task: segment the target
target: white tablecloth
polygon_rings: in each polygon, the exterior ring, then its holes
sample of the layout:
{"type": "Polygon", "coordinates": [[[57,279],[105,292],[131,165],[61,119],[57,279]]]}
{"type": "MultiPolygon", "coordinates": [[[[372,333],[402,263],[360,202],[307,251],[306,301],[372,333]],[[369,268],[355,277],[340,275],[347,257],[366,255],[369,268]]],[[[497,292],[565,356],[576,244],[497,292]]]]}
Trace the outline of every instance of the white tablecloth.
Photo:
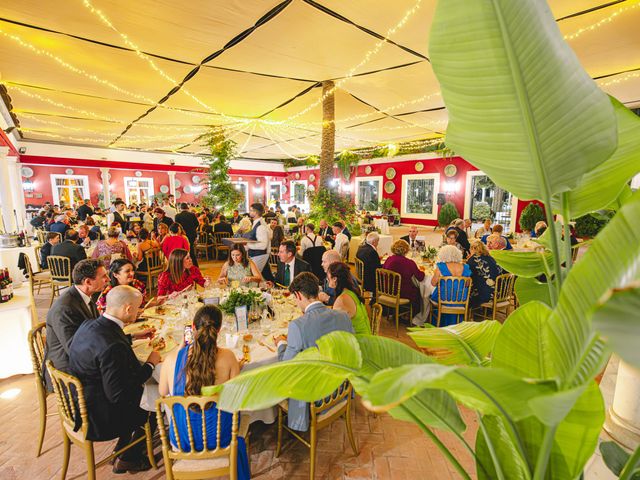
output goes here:
{"type": "Polygon", "coordinates": [[[381,219],[374,219],[373,223],[375,227],[379,229],[381,234],[386,235],[390,234],[389,233],[389,225],[388,220],[380,218],[381,219]]]}
{"type": "Polygon", "coordinates": [[[31,288],[27,282],[14,290],[14,296],[9,302],[0,304],[0,378],[5,378],[19,374],[28,374],[33,372],[28,342],[28,334],[34,324],[35,310],[31,288]]]}
{"type": "MultiPolygon", "coordinates": [[[[393,242],[393,237],[390,235],[380,235],[379,245],[378,243],[377,251],[380,256],[381,257],[391,252],[390,248],[393,242]]],[[[350,241],[349,246],[349,262],[354,264],[355,260],[357,251],[359,247],[365,240],[365,236],[359,236],[357,237],[353,236],[350,241]]]]}
{"type": "Polygon", "coordinates": [[[17,282],[22,282],[26,280],[21,269],[18,268],[19,254],[22,253],[26,253],[29,257],[34,272],[39,270],[39,261],[36,255],[35,249],[39,244],[36,242],[32,242],[31,246],[24,247],[4,248],[0,248],[0,268],[8,268],[12,279],[17,282]]]}

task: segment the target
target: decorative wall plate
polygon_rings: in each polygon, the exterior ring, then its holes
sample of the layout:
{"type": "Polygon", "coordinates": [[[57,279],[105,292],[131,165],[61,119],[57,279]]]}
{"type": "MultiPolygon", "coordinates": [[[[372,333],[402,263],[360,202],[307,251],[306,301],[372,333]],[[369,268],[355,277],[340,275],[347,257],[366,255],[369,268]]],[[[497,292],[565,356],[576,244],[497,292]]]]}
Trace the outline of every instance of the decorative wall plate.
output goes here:
{"type": "Polygon", "coordinates": [[[175,195],[176,200],[178,200],[181,196],[181,192],[177,191],[176,190],[175,195]]]}
{"type": "Polygon", "coordinates": [[[452,177],[456,175],[457,171],[457,167],[453,164],[449,164],[444,168],[444,172],[445,176],[450,177],[452,177]]]}
{"type": "Polygon", "coordinates": [[[385,173],[387,179],[392,180],[396,175],[396,170],[393,168],[388,168],[385,173]]]}
{"type": "Polygon", "coordinates": [[[34,171],[29,167],[22,167],[20,171],[21,171],[21,175],[26,178],[30,178],[34,175],[34,171]]]}
{"type": "Polygon", "coordinates": [[[180,180],[176,179],[174,181],[175,188],[177,188],[181,187],[182,184],[180,180]]]}
{"type": "Polygon", "coordinates": [[[313,182],[316,179],[315,174],[312,173],[309,177],[309,181],[313,182]]]}
{"type": "Polygon", "coordinates": [[[161,185],[159,188],[160,192],[166,194],[168,193],[170,189],[169,188],[167,185],[161,185]]]}
{"type": "Polygon", "coordinates": [[[197,175],[194,175],[192,178],[192,182],[195,184],[199,184],[201,181],[201,177],[197,175]]]}
{"type": "Polygon", "coordinates": [[[415,170],[418,172],[420,172],[424,170],[424,164],[421,162],[417,162],[415,165],[415,170]]]}
{"type": "Polygon", "coordinates": [[[315,185],[311,184],[312,185],[308,185],[307,190],[312,192],[315,191],[315,185]]]}
{"type": "Polygon", "coordinates": [[[192,193],[192,187],[189,185],[185,185],[183,189],[184,193],[188,194],[192,193]]]}
{"type": "Polygon", "coordinates": [[[73,169],[68,168],[68,169],[65,170],[65,174],[69,175],[73,175],[74,173],[73,169]]]}
{"type": "Polygon", "coordinates": [[[301,173],[297,172],[295,174],[295,179],[300,179],[300,174],[301,173]]]}
{"type": "Polygon", "coordinates": [[[257,184],[255,185],[259,185],[261,184],[261,180],[260,178],[256,178],[255,183],[257,184]]]}
{"type": "Polygon", "coordinates": [[[372,167],[368,165],[368,166],[365,167],[365,174],[370,175],[372,171],[372,167]]]}
{"type": "Polygon", "coordinates": [[[394,192],[396,187],[395,186],[394,182],[390,181],[386,181],[384,185],[384,189],[386,193],[390,194],[394,192]]]}
{"type": "Polygon", "coordinates": [[[135,171],[135,173],[134,173],[136,177],[140,177],[142,176],[142,172],[140,171],[135,171]]]}

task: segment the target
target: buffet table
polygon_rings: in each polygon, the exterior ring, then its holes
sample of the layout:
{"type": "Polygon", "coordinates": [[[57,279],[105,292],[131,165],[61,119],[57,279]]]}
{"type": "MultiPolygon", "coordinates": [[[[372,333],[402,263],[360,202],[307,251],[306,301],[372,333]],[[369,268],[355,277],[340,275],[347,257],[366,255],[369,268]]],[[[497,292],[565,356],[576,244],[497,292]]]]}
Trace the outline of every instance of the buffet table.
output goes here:
{"type": "Polygon", "coordinates": [[[33,270],[38,272],[40,262],[36,255],[36,247],[40,244],[36,242],[32,242],[31,246],[6,248],[0,248],[0,268],[8,268],[12,279],[19,284],[27,279],[23,275],[22,270],[18,268],[18,264],[20,253],[26,253],[29,257],[33,270]]]}
{"type": "Polygon", "coordinates": [[[14,375],[32,373],[33,369],[28,342],[28,333],[37,321],[37,316],[29,283],[28,282],[14,289],[14,297],[8,302],[0,304],[0,380],[14,375]]]}

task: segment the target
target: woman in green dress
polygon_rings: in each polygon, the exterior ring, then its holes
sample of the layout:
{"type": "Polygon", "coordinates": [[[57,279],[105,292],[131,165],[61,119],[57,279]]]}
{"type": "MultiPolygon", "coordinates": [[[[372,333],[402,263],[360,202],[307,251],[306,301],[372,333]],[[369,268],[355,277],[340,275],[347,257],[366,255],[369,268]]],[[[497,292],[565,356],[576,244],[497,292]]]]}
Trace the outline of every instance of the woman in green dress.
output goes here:
{"type": "Polygon", "coordinates": [[[329,287],[335,288],[336,298],[333,308],[336,310],[341,310],[348,314],[352,321],[354,329],[356,334],[372,334],[367,312],[358,288],[355,284],[349,267],[346,263],[338,262],[330,265],[327,271],[327,279],[329,287]]]}
{"type": "Polygon", "coordinates": [[[220,275],[218,279],[218,283],[228,286],[232,286],[257,287],[263,279],[261,274],[256,265],[248,256],[242,244],[234,244],[230,250],[229,259],[222,267],[220,275]]]}

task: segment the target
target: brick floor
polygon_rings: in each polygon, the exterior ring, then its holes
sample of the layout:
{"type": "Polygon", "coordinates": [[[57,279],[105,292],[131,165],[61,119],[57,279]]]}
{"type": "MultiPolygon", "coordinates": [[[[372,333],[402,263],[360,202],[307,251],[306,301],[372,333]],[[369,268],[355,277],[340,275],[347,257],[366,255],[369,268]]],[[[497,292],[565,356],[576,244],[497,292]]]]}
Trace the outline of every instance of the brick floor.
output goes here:
{"type": "MultiPolygon", "coordinates": [[[[415,425],[396,420],[386,414],[374,416],[356,400],[353,415],[353,425],[359,452],[358,456],[353,455],[342,419],[319,433],[316,479],[378,479],[382,480],[453,479],[459,477],[432,442],[415,425]]],[[[0,480],[28,479],[39,480],[59,478],[62,455],[60,425],[57,417],[50,417],[44,444],[44,452],[39,458],[35,458],[38,424],[38,409],[33,375],[23,375],[0,381],[0,393],[13,388],[20,389],[20,394],[14,400],[0,399],[0,480]]],[[[302,444],[287,437],[280,458],[275,458],[276,430],[274,425],[256,423],[251,426],[251,440],[250,449],[252,478],[259,480],[284,479],[309,479],[309,452],[302,444]]],[[[146,480],[165,478],[159,445],[155,450],[160,469],[134,475],[113,475],[110,465],[100,468],[97,474],[99,479],[116,478],[146,480]]],[[[472,458],[463,445],[450,434],[438,433],[439,437],[460,460],[463,466],[475,477],[472,458]]],[[[72,447],[68,479],[87,478],[84,458],[77,448],[72,447]]],[[[475,417],[471,412],[463,411],[463,416],[469,426],[463,437],[473,446],[477,427],[475,417]]],[[[44,320],[49,301],[48,290],[35,299],[40,318],[44,320]]],[[[222,262],[209,262],[203,266],[203,273],[216,279],[222,262]]],[[[114,441],[96,444],[96,458],[100,459],[111,451],[114,441]]],[[[383,320],[381,335],[395,337],[395,327],[383,320]]],[[[411,345],[411,341],[401,328],[399,340],[411,345]]],[[[56,410],[54,398],[50,396],[48,405],[51,412],[56,410]]]]}

